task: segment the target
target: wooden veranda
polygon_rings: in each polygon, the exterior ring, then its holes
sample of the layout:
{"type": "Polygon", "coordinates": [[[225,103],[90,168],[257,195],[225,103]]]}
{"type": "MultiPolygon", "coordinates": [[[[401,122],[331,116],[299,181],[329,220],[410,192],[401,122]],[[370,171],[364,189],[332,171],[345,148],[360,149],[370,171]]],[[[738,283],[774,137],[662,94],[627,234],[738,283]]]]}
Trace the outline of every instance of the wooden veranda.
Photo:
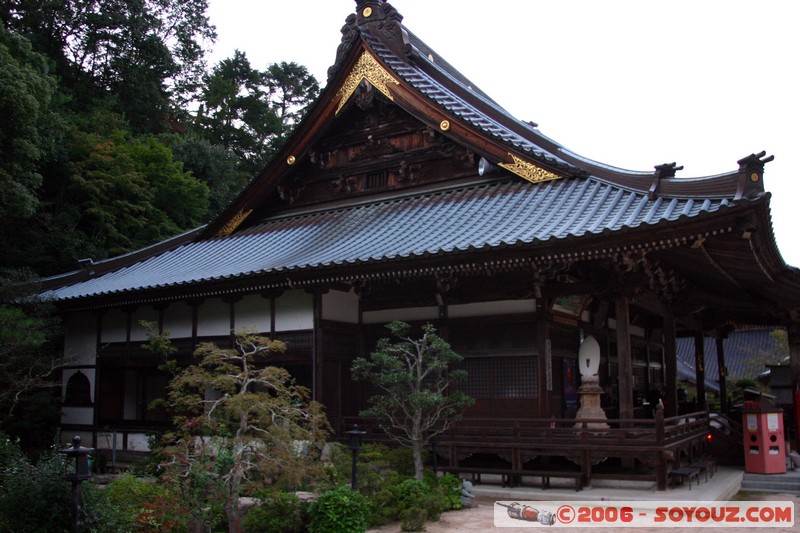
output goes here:
{"type": "MultiPolygon", "coordinates": [[[[519,418],[463,419],[445,433],[438,436],[433,443],[433,465],[439,470],[480,478],[482,474],[500,475],[504,484],[514,485],[523,483],[523,476],[546,478],[561,477],[574,479],[576,489],[590,485],[593,479],[617,479],[655,482],[658,490],[667,490],[670,471],[696,463],[706,454],[706,441],[709,430],[709,412],[702,411],[665,418],[662,410],[657,410],[654,419],[591,419],[519,418]],[[536,458],[562,458],[574,466],[550,466],[537,463],[536,458]],[[607,460],[618,460],[622,467],[610,469],[598,468],[607,460]],[[605,423],[608,428],[593,427],[605,423]]],[[[367,431],[366,440],[385,441],[387,436],[373,422],[351,420],[367,431]]]]}

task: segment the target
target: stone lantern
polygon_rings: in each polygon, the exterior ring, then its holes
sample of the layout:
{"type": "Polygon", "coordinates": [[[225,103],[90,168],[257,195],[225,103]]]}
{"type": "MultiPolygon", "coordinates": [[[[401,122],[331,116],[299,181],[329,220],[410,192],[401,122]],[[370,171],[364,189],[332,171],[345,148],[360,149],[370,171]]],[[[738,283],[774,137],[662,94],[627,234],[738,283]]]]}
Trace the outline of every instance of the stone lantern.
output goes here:
{"type": "MultiPolygon", "coordinates": [[[[607,423],[603,421],[607,418],[601,406],[600,399],[603,390],[599,385],[599,378],[598,373],[601,353],[599,344],[593,336],[589,335],[583,341],[579,349],[578,359],[581,376],[581,385],[578,390],[581,397],[579,410],[576,415],[576,419],[596,419],[596,421],[586,423],[586,428],[597,429],[604,429],[609,427],[607,423]]],[[[583,427],[583,422],[578,422],[575,427],[583,427]]]]}

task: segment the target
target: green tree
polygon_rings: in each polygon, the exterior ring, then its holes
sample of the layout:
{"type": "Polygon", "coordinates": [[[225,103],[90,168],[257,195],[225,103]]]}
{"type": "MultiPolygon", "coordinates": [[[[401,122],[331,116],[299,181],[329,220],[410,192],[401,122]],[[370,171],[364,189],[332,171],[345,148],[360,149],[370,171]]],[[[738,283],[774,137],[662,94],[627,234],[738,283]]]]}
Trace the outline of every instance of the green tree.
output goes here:
{"type": "Polygon", "coordinates": [[[241,162],[241,168],[254,174],[272,157],[319,91],[318,83],[305,67],[292,63],[274,63],[262,72],[252,67],[245,53],[237,50],[232,57],[219,62],[206,78],[197,123],[203,137],[213,143],[218,144],[235,153],[241,162]]]}
{"type": "Polygon", "coordinates": [[[17,271],[6,271],[0,277],[0,427],[6,431],[25,438],[26,444],[33,445],[52,440],[52,417],[60,415],[56,404],[61,397],[50,394],[58,385],[56,372],[70,361],[61,355],[50,341],[60,332],[60,323],[54,316],[52,307],[46,302],[31,296],[32,279],[29,273],[17,271]],[[27,412],[24,408],[35,405],[38,412],[34,413],[27,412]]]}
{"type": "Polygon", "coordinates": [[[94,105],[95,100],[101,99],[126,116],[137,132],[155,133],[165,130],[174,110],[173,103],[182,108],[197,88],[204,69],[205,46],[214,41],[216,34],[206,15],[208,0],[9,0],[0,10],[0,17],[9,29],[30,37],[37,48],[50,58],[63,82],[78,105],[94,105]]]}
{"type": "Polygon", "coordinates": [[[171,135],[166,138],[165,142],[171,147],[175,160],[183,163],[184,169],[190,172],[196,178],[207,185],[210,190],[210,196],[209,215],[213,216],[221,212],[239,193],[247,183],[250,175],[238,169],[238,159],[232,152],[219,145],[213,144],[204,139],[193,136],[185,136],[171,135]]]}
{"type": "Polygon", "coordinates": [[[222,349],[211,343],[202,343],[194,353],[200,364],[190,366],[171,381],[169,388],[169,402],[179,415],[175,417],[175,432],[164,437],[169,444],[165,447],[167,477],[178,481],[185,494],[204,493],[203,500],[216,498],[223,503],[228,518],[229,532],[242,531],[238,500],[243,488],[278,480],[298,483],[315,467],[318,454],[313,453],[324,441],[328,426],[320,404],[309,400],[309,390],[296,385],[286,369],[266,365],[270,355],[285,350],[283,343],[253,334],[239,333],[236,337],[236,349],[222,349]]]}
{"type": "MultiPolygon", "coordinates": [[[[109,135],[75,132],[73,148],[74,153],[69,180],[60,198],[61,215],[75,220],[76,237],[92,244],[94,258],[121,254],[153,243],[204,223],[208,207],[209,188],[182,169],[182,164],[173,160],[171,151],[153,136],[130,141],[122,131],[116,131],[109,135]]],[[[92,251],[87,245],[85,251],[92,251]]]]}
{"type": "Polygon", "coordinates": [[[354,379],[367,381],[382,391],[368,399],[372,407],[361,412],[361,416],[377,418],[388,435],[400,444],[411,448],[414,460],[415,479],[423,480],[423,451],[432,438],[448,429],[460,416],[463,409],[472,403],[472,399],[453,386],[466,378],[466,372],[452,368],[463,359],[437,333],[431,324],[423,325],[421,338],[412,338],[409,324],[395,321],[387,325],[393,338],[382,338],[368,359],[356,358],[351,366],[354,379]]]}
{"type": "Polygon", "coordinates": [[[309,73],[306,67],[293,62],[272,63],[262,75],[269,94],[269,98],[272,110],[279,119],[281,126],[277,138],[280,142],[299,122],[308,106],[316,97],[319,91],[319,85],[314,76],[309,73]]]}
{"type": "Polygon", "coordinates": [[[21,36],[11,34],[0,24],[0,155],[0,221],[4,221],[10,217],[29,218],[36,212],[39,203],[38,192],[43,179],[37,168],[44,152],[48,149],[48,123],[53,120],[49,107],[51,98],[55,88],[55,80],[49,74],[45,57],[34,52],[29,41],[21,36]]]}
{"type": "Polygon", "coordinates": [[[233,57],[223,60],[215,66],[210,74],[206,76],[198,122],[205,138],[234,152],[245,165],[257,158],[266,146],[266,141],[279,131],[279,119],[271,109],[262,82],[261,74],[252,67],[245,53],[237,50],[233,57]]]}

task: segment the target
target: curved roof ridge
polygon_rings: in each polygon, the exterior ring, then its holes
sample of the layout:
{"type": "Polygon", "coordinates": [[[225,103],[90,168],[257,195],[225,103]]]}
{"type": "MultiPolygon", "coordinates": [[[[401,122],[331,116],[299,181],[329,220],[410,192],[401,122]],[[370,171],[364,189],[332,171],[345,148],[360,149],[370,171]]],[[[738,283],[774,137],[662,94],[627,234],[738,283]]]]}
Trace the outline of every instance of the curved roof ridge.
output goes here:
{"type": "Polygon", "coordinates": [[[710,175],[679,178],[660,176],[657,164],[654,171],[626,169],[594,160],[575,152],[544,134],[535,126],[514,116],[464,75],[402,23],[403,44],[398,44],[397,32],[388,32],[379,26],[364,23],[358,26],[358,33],[365,45],[372,51],[392,70],[421,94],[449,112],[486,134],[490,135],[521,155],[528,154],[540,162],[577,177],[589,175],[642,192],[680,196],[682,187],[698,188],[688,194],[703,195],[710,190],[714,196],[735,197],[741,193],[739,181],[741,169],[710,175]],[[671,185],[660,187],[653,180],[671,185]]]}

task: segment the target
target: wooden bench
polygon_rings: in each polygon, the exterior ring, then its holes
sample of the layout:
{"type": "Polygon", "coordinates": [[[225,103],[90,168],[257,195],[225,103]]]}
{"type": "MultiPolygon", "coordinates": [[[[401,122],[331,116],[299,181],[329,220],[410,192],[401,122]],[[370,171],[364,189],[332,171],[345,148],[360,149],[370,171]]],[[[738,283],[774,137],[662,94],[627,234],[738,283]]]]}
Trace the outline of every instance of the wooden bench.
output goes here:
{"type": "Polygon", "coordinates": [[[668,476],[673,487],[679,482],[683,484],[687,478],[689,481],[689,489],[691,489],[692,480],[696,479],[699,487],[699,475],[702,469],[689,466],[687,467],[675,468],[669,472],[668,476]]]}
{"type": "Polygon", "coordinates": [[[570,478],[574,480],[576,492],[582,490],[582,480],[583,474],[579,471],[557,470],[514,470],[510,469],[460,466],[443,466],[438,468],[439,470],[456,474],[469,474],[473,483],[481,484],[481,474],[501,475],[501,485],[504,487],[514,487],[520,485],[522,476],[540,477],[541,481],[540,486],[544,491],[551,486],[551,478],[570,478]]]}
{"type": "Polygon", "coordinates": [[[574,480],[576,492],[582,490],[582,481],[583,475],[581,471],[558,470],[520,470],[513,473],[520,476],[532,476],[541,478],[541,486],[542,490],[550,489],[550,480],[552,477],[559,478],[570,478],[574,480]]]}
{"type": "Polygon", "coordinates": [[[514,486],[512,483],[512,473],[513,475],[512,469],[460,466],[441,466],[436,468],[437,470],[456,474],[469,474],[471,478],[472,483],[478,484],[482,483],[481,474],[501,475],[501,484],[503,487],[508,486],[514,486]]]}
{"type": "Polygon", "coordinates": [[[699,473],[704,475],[704,478],[707,483],[709,477],[713,478],[713,476],[716,470],[716,465],[713,459],[709,457],[702,457],[689,465],[692,468],[696,468],[701,469],[699,473]]]}

